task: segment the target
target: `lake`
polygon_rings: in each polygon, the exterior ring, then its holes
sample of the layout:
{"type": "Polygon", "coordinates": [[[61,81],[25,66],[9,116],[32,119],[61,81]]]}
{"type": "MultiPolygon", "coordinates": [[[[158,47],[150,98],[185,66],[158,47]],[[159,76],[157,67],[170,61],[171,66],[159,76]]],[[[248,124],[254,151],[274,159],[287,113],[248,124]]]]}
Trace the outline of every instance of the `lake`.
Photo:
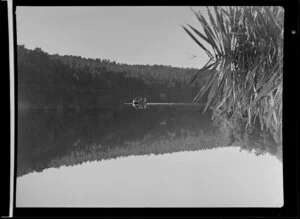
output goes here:
{"type": "Polygon", "coordinates": [[[231,135],[226,134],[213,124],[210,114],[202,114],[199,108],[153,106],[143,111],[138,111],[131,107],[121,105],[113,108],[109,107],[85,110],[30,110],[19,112],[18,117],[18,148],[17,207],[153,207],[281,207],[283,203],[282,152],[280,147],[269,140],[259,136],[259,130],[246,138],[237,140],[231,135]]]}

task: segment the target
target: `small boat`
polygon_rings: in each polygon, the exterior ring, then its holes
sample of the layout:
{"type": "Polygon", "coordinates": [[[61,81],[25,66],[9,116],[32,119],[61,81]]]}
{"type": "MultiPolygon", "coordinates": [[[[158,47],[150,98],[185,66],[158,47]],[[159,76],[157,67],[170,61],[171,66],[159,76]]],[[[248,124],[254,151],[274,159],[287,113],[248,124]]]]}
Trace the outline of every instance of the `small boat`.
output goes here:
{"type": "Polygon", "coordinates": [[[147,99],[144,97],[137,97],[133,99],[132,103],[123,103],[127,105],[132,105],[135,109],[139,110],[143,110],[147,108],[147,105],[156,106],[195,106],[199,107],[200,106],[204,106],[204,104],[200,103],[147,103],[147,99]]]}
{"type": "Polygon", "coordinates": [[[134,97],[132,104],[134,108],[139,109],[146,109],[147,103],[147,101],[145,97],[136,97],[135,99],[134,97]]]}

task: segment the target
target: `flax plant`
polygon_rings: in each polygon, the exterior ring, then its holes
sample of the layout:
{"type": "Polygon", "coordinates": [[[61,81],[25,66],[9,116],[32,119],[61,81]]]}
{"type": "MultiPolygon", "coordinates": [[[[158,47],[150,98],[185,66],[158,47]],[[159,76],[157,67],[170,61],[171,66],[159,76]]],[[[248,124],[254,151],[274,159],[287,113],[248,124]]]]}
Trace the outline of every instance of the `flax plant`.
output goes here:
{"type": "Polygon", "coordinates": [[[204,112],[208,109],[212,109],[213,113],[213,119],[224,118],[228,120],[235,118],[243,119],[245,122],[245,129],[252,127],[254,123],[258,120],[262,130],[266,130],[271,132],[277,142],[281,141],[282,119],[282,91],[283,69],[283,45],[284,9],[280,7],[247,7],[207,7],[207,16],[203,15],[199,12],[192,10],[200,24],[200,28],[196,28],[190,25],[182,26],[187,33],[206,53],[210,60],[191,78],[190,84],[197,80],[205,80],[205,82],[192,102],[197,102],[207,94],[207,100],[204,112]]]}

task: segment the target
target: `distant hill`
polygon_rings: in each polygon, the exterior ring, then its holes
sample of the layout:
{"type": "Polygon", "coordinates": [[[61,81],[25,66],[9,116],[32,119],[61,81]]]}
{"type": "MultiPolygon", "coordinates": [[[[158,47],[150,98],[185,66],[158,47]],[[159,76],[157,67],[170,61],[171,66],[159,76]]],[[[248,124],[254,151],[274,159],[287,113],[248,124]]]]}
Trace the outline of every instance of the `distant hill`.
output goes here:
{"type": "Polygon", "coordinates": [[[17,49],[18,61],[18,100],[19,108],[42,108],[46,109],[51,108],[86,108],[105,105],[112,105],[122,101],[127,101],[137,95],[143,95],[147,96],[149,100],[156,101],[191,102],[202,82],[197,82],[191,85],[187,84],[197,69],[175,67],[160,65],[132,65],[116,63],[115,61],[96,59],[89,59],[76,56],[69,56],[51,55],[39,48],[32,50],[26,48],[22,44],[17,49]]]}
{"type": "Polygon", "coordinates": [[[94,75],[101,74],[102,72],[109,71],[117,73],[124,73],[125,77],[129,77],[142,78],[144,82],[148,84],[159,83],[166,83],[170,86],[177,82],[182,83],[188,83],[193,74],[197,71],[197,69],[189,68],[181,68],[163,65],[133,65],[117,63],[106,59],[91,59],[83,58],[79,56],[72,56],[66,55],[62,56],[58,55],[52,55],[51,58],[59,60],[68,65],[73,69],[86,71],[94,75]]]}

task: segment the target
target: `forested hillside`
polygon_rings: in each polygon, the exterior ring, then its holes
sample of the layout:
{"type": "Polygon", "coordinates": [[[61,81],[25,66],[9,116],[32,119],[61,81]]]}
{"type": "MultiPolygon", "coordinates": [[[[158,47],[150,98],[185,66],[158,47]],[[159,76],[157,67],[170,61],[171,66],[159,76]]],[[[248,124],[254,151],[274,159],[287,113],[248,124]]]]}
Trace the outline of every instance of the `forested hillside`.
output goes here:
{"type": "Polygon", "coordinates": [[[52,55],[51,57],[54,59],[59,60],[68,65],[72,68],[78,70],[91,73],[94,76],[101,74],[102,72],[109,71],[117,73],[123,73],[125,77],[130,77],[141,78],[146,84],[161,83],[167,84],[169,88],[173,86],[177,83],[188,83],[192,75],[195,73],[196,69],[188,68],[180,68],[162,65],[131,65],[118,63],[105,59],[88,59],[77,56],[66,56],[52,55]]]}
{"type": "Polygon", "coordinates": [[[97,59],[88,59],[76,56],[70,56],[50,55],[39,48],[32,50],[28,49],[23,46],[18,46],[18,99],[19,109],[29,108],[38,109],[58,109],[71,108],[75,109],[84,108],[89,108],[113,106],[130,100],[135,96],[140,95],[147,96],[149,101],[160,101],[191,102],[196,92],[196,87],[200,84],[188,85],[188,82],[197,69],[191,69],[177,68],[169,66],[155,65],[137,65],[119,64],[114,61],[97,59]]]}

